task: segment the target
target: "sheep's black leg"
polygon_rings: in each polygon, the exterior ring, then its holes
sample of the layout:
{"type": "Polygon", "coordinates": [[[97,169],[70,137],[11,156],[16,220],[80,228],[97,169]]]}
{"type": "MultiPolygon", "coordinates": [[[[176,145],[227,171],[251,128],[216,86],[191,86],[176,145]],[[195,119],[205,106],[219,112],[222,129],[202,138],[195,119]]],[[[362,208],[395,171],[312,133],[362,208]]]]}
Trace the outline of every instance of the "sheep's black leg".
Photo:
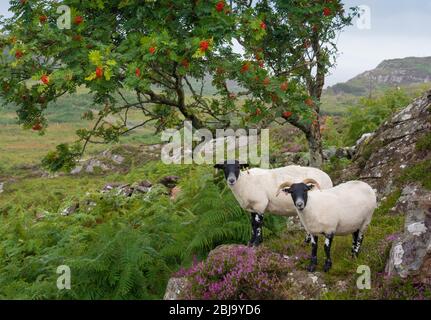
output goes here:
{"type": "Polygon", "coordinates": [[[263,231],[262,233],[263,225],[263,215],[258,213],[252,213],[251,216],[252,233],[252,237],[249,243],[249,246],[259,246],[263,241],[263,231]]]}
{"type": "Polygon", "coordinates": [[[263,241],[263,220],[264,218],[262,214],[256,213],[252,213],[251,216],[252,233],[252,237],[249,243],[249,246],[259,246],[263,241]]]}
{"type": "Polygon", "coordinates": [[[325,235],[325,243],[324,248],[326,256],[326,259],[324,267],[324,271],[327,272],[329,271],[332,266],[332,262],[330,254],[331,247],[334,235],[335,234],[328,234],[330,235],[325,235]]]}
{"type": "Polygon", "coordinates": [[[251,219],[252,235],[248,245],[251,246],[253,246],[256,239],[256,237],[255,222],[254,224],[256,213],[251,213],[251,219]]]}
{"type": "Polygon", "coordinates": [[[312,238],[312,236],[308,233],[307,232],[304,242],[305,244],[309,244],[311,242],[312,238]]]}
{"type": "Polygon", "coordinates": [[[358,257],[362,244],[364,236],[359,230],[353,234],[352,251],[352,256],[354,257],[358,257]]]}
{"type": "Polygon", "coordinates": [[[317,259],[318,241],[318,237],[313,235],[311,236],[312,250],[310,264],[307,269],[310,272],[314,272],[316,269],[317,263],[317,259]]]}

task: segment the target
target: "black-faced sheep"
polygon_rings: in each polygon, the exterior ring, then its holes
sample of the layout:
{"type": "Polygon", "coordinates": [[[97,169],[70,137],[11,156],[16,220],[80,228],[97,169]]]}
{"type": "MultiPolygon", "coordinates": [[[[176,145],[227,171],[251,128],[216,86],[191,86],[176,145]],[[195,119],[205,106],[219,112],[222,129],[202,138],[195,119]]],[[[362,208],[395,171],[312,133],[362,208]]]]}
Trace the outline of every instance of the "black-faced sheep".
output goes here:
{"type": "Polygon", "coordinates": [[[309,271],[314,272],[316,268],[317,262],[318,235],[325,235],[325,248],[326,259],[324,269],[325,272],[329,271],[332,265],[330,253],[332,241],[335,235],[353,235],[352,255],[357,256],[360,250],[364,236],[364,232],[370,223],[377,204],[375,191],[367,184],[360,181],[353,181],[344,183],[330,189],[322,190],[316,180],[307,178],[304,182],[298,183],[286,182],[280,185],[277,195],[282,191],[286,194],[290,194],[298,214],[303,225],[307,232],[312,235],[312,249],[311,262],[308,268],[309,271]]]}
{"type": "Polygon", "coordinates": [[[296,209],[292,200],[285,197],[276,197],[276,193],[280,184],[286,180],[301,181],[306,178],[311,176],[318,182],[322,188],[331,188],[333,185],[329,176],[319,169],[308,167],[290,166],[274,169],[265,169],[255,168],[244,171],[240,169],[248,168],[248,164],[240,164],[239,161],[225,161],[224,163],[215,165],[215,168],[224,170],[226,180],[229,187],[242,208],[251,213],[252,236],[249,245],[257,246],[262,243],[263,239],[262,230],[264,213],[270,213],[285,216],[296,216],[296,209]]]}

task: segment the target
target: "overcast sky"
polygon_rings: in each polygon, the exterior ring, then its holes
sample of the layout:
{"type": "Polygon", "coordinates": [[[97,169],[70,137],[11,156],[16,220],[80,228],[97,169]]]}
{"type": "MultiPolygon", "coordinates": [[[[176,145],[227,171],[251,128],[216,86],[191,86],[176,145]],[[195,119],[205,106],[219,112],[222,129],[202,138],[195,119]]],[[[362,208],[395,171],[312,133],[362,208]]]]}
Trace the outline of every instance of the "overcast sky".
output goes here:
{"type": "MultiPolygon", "coordinates": [[[[365,5],[370,8],[371,26],[369,30],[359,29],[355,23],[339,35],[338,42],[340,54],[336,68],[332,70],[327,80],[327,85],[332,85],[338,82],[344,82],[362,72],[373,69],[382,61],[386,59],[401,58],[412,56],[422,57],[431,55],[431,0],[344,0],[346,7],[365,5]]],[[[8,16],[9,0],[0,0],[0,14],[8,16]]]]}

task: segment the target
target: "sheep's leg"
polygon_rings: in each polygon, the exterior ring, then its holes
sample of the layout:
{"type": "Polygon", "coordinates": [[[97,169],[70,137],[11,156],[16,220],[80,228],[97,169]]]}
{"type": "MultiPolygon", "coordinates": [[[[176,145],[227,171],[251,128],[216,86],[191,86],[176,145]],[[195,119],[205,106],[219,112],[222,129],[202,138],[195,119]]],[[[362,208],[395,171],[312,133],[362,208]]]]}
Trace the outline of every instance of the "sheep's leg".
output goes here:
{"type": "Polygon", "coordinates": [[[259,246],[263,241],[263,218],[264,218],[263,214],[256,213],[252,213],[251,216],[252,233],[252,237],[249,243],[249,246],[259,246]]]}
{"type": "Polygon", "coordinates": [[[255,222],[254,224],[256,213],[251,213],[251,219],[252,235],[248,245],[251,246],[253,246],[256,239],[256,235],[255,222]]]}
{"type": "Polygon", "coordinates": [[[318,241],[318,237],[313,235],[311,237],[312,250],[310,263],[307,269],[310,272],[315,272],[317,264],[317,259],[318,241]]]}
{"type": "Polygon", "coordinates": [[[308,233],[307,232],[304,242],[305,244],[309,244],[310,243],[312,239],[312,235],[308,233]]]}
{"type": "Polygon", "coordinates": [[[332,262],[330,254],[332,242],[334,237],[334,234],[328,234],[330,235],[325,235],[325,243],[324,248],[326,256],[326,259],[324,267],[324,271],[327,272],[329,271],[332,266],[332,262]]]}
{"type": "Polygon", "coordinates": [[[354,257],[358,257],[362,245],[363,239],[364,237],[362,232],[359,230],[353,234],[352,252],[352,256],[354,257]]]}

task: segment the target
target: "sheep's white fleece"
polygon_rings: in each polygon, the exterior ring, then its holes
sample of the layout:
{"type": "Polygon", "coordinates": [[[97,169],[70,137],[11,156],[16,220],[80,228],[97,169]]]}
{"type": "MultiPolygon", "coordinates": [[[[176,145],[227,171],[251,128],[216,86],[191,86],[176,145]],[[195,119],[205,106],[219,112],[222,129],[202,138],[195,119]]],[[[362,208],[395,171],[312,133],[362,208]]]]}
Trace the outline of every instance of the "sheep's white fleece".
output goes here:
{"type": "Polygon", "coordinates": [[[327,189],[333,186],[331,179],[326,173],[316,168],[296,166],[287,166],[282,168],[270,169],[265,169],[255,168],[241,172],[235,185],[230,187],[235,197],[243,209],[252,212],[256,212],[261,214],[268,212],[278,215],[288,216],[292,216],[296,215],[296,209],[291,198],[292,197],[276,196],[280,184],[287,181],[300,182],[307,178],[313,178],[319,183],[322,189],[327,189]]]}
{"type": "Polygon", "coordinates": [[[328,234],[343,235],[352,234],[358,230],[363,233],[371,221],[374,211],[377,206],[376,195],[373,189],[367,184],[361,181],[352,181],[338,185],[333,188],[325,190],[317,190],[308,192],[308,203],[303,211],[297,210],[302,223],[307,232],[314,235],[318,235],[323,233],[328,234]]]}

